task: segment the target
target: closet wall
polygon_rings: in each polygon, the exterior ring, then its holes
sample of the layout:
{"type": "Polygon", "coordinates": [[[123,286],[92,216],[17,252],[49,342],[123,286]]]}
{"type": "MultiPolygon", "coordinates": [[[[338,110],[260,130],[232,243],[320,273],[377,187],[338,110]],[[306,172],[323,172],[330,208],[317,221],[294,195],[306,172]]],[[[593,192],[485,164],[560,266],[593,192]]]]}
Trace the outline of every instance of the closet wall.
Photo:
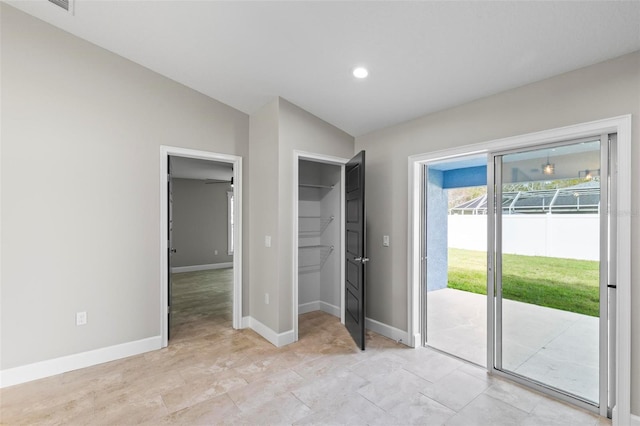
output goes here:
{"type": "Polygon", "coordinates": [[[298,259],[298,314],[321,310],[340,318],[341,289],[340,284],[340,205],[341,200],[340,191],[341,170],[339,166],[304,160],[300,160],[299,167],[298,236],[299,240],[298,259]]]}

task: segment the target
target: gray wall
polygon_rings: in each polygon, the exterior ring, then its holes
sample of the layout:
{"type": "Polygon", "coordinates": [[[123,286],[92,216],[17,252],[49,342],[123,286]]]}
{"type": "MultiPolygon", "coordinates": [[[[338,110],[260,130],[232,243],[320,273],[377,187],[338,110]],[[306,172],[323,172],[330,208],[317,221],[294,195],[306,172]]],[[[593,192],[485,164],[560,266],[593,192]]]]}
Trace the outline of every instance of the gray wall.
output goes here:
{"type": "Polygon", "coordinates": [[[279,305],[278,292],[278,249],[282,243],[278,237],[278,165],[279,131],[278,124],[279,102],[277,98],[250,117],[250,155],[253,160],[249,173],[252,190],[249,203],[251,235],[250,246],[250,278],[252,282],[250,298],[250,315],[273,330],[277,330],[279,305]],[[270,248],[265,247],[264,237],[268,235],[272,237],[272,244],[270,248]],[[265,292],[271,297],[269,305],[265,304],[265,292]]]}
{"type": "Polygon", "coordinates": [[[225,263],[233,261],[233,256],[228,254],[228,217],[227,192],[231,190],[230,185],[222,183],[206,184],[202,180],[184,179],[173,179],[173,246],[177,251],[172,257],[172,267],[225,263]],[[214,254],[217,249],[218,255],[214,254]]]}
{"type": "Polygon", "coordinates": [[[294,271],[292,267],[293,253],[293,152],[296,150],[351,159],[353,155],[354,138],[342,131],[283,99],[278,98],[251,116],[251,151],[252,167],[250,173],[252,192],[250,201],[252,236],[250,275],[260,280],[252,279],[251,300],[251,316],[279,333],[292,330],[293,301],[292,296],[294,271]],[[272,235],[272,248],[264,247],[264,235],[272,235]],[[264,296],[267,291],[270,295],[270,305],[265,305],[264,296]]]}
{"type": "Polygon", "coordinates": [[[160,144],[244,156],[248,154],[249,116],[3,4],[0,3],[2,123],[1,190],[1,369],[5,369],[160,335],[160,210],[160,144]],[[79,328],[75,324],[76,311],[88,312],[88,324],[79,328]]]}
{"type": "MultiPolygon", "coordinates": [[[[632,131],[632,236],[632,259],[638,259],[640,246],[639,198],[640,184],[640,53],[635,53],[515,89],[356,138],[356,150],[367,149],[367,185],[368,219],[370,235],[369,254],[371,258],[366,316],[407,331],[407,254],[408,156],[538,131],[627,114],[633,114],[632,131]],[[383,247],[378,243],[386,233],[390,235],[392,243],[383,256],[383,247]]],[[[640,326],[640,290],[638,286],[640,263],[632,262],[632,412],[640,415],[640,326]]]]}

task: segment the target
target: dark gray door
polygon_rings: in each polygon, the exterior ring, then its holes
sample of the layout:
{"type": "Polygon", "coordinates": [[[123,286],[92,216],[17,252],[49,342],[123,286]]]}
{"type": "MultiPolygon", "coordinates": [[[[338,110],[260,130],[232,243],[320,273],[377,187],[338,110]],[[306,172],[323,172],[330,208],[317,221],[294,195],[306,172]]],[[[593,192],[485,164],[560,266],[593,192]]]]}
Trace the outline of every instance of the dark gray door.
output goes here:
{"type": "Polygon", "coordinates": [[[361,151],[352,159],[346,165],[345,173],[346,177],[345,185],[346,233],[345,239],[346,243],[345,253],[346,257],[345,275],[345,325],[356,343],[361,349],[365,350],[365,298],[366,276],[366,263],[368,259],[365,252],[366,242],[365,230],[366,226],[365,215],[365,152],[361,151]]]}

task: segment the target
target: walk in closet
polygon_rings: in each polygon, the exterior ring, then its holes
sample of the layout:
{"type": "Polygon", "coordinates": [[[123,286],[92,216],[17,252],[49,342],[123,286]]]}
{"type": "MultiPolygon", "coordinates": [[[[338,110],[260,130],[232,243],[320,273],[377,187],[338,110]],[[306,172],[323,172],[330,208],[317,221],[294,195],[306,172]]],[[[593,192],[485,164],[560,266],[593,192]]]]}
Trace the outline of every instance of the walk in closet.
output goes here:
{"type": "Polygon", "coordinates": [[[341,272],[340,268],[341,262],[340,238],[341,234],[341,166],[300,159],[298,167],[298,185],[298,313],[302,314],[313,311],[320,310],[339,317],[341,312],[341,272]]]}

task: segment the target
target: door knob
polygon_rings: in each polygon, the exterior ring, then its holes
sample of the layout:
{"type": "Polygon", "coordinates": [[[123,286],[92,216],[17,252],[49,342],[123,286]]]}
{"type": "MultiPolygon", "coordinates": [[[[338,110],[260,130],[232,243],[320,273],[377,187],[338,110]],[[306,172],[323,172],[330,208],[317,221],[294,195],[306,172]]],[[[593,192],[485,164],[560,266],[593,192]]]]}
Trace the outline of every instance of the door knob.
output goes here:
{"type": "Polygon", "coordinates": [[[173,248],[171,248],[170,251],[172,253],[176,253],[177,251],[177,249],[173,248]]]}
{"type": "Polygon", "coordinates": [[[355,260],[353,261],[364,263],[368,262],[370,259],[366,257],[357,257],[353,259],[355,260]]]}

